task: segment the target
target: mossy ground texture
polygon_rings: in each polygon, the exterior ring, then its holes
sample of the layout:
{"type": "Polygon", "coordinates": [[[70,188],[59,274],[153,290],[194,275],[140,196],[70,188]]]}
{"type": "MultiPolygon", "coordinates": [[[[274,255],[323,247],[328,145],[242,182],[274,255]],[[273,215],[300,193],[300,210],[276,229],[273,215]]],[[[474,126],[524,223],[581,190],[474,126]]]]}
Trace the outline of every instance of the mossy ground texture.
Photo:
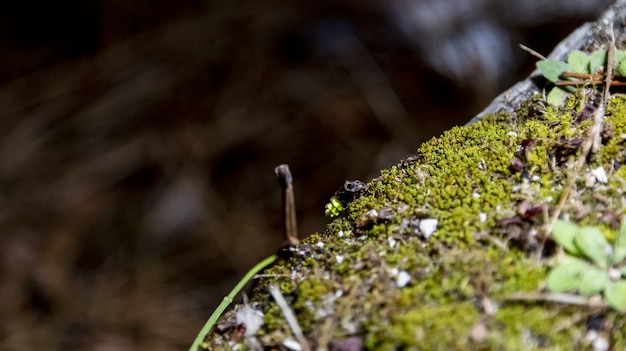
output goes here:
{"type": "MultiPolygon", "coordinates": [[[[286,340],[296,340],[282,312],[269,295],[267,285],[278,284],[312,348],[339,350],[592,350],[595,335],[601,335],[615,350],[626,349],[626,316],[609,308],[533,300],[509,299],[513,294],[542,292],[548,272],[559,250],[549,236],[549,222],[580,151],[580,140],[585,137],[591,121],[576,121],[585,107],[574,95],[567,106],[558,110],[544,105],[539,97],[519,108],[515,113],[495,114],[469,126],[456,127],[422,145],[414,157],[386,170],[369,183],[366,191],[348,204],[343,212],[326,229],[303,240],[294,253],[265,271],[256,283],[250,304],[264,313],[264,324],[254,337],[235,337],[234,312],[226,313],[202,346],[209,349],[247,349],[260,345],[266,349],[288,349],[286,340]],[[426,237],[417,223],[426,218],[436,219],[438,224],[433,236],[426,237]]],[[[601,150],[590,157],[580,173],[560,216],[573,222],[600,227],[610,240],[625,212],[626,162],[626,96],[613,94],[608,104],[601,150]],[[590,180],[590,170],[602,167],[609,178],[607,183],[590,180]]]]}

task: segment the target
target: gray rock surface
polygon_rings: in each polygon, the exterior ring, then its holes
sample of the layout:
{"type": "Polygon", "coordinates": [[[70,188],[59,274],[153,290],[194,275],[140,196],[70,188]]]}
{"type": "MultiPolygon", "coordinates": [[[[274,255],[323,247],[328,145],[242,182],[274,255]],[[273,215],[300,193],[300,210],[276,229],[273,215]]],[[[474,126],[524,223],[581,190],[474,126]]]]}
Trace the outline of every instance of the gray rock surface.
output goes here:
{"type": "MultiPolygon", "coordinates": [[[[565,60],[570,52],[574,50],[593,51],[606,46],[607,35],[612,24],[615,37],[616,45],[619,49],[620,45],[626,38],[625,28],[623,20],[626,15],[626,0],[617,0],[597,21],[585,23],[573,32],[557,45],[547,58],[558,60],[565,60]]],[[[479,120],[484,116],[499,111],[506,111],[511,112],[523,101],[534,94],[540,92],[540,89],[535,82],[535,79],[539,77],[540,73],[536,70],[531,73],[527,79],[519,82],[501,94],[488,106],[480,113],[471,120],[468,124],[474,123],[479,120]]]]}

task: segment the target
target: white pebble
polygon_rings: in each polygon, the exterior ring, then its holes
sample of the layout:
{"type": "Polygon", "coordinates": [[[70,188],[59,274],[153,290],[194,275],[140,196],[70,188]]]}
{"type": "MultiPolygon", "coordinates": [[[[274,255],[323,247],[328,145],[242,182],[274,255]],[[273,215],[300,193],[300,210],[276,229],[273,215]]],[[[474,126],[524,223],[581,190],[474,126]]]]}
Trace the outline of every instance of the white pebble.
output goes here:
{"type": "Polygon", "coordinates": [[[300,343],[293,338],[289,337],[283,341],[283,346],[284,346],[289,349],[294,351],[298,351],[302,350],[302,347],[300,343]]]}
{"type": "Polygon", "coordinates": [[[598,182],[604,184],[608,182],[608,179],[605,171],[603,167],[601,166],[594,169],[591,172],[598,182]]]}
{"type": "Polygon", "coordinates": [[[246,303],[242,308],[237,311],[235,316],[237,325],[243,324],[245,327],[245,331],[244,336],[249,337],[256,335],[258,331],[263,324],[263,320],[264,314],[260,311],[255,309],[246,303]]]}
{"type": "Polygon", "coordinates": [[[405,271],[400,271],[398,274],[396,284],[398,288],[402,288],[404,287],[410,282],[411,278],[410,274],[405,271]]]}
{"type": "Polygon", "coordinates": [[[603,337],[598,337],[593,341],[592,346],[594,351],[605,351],[609,349],[609,343],[607,339],[603,337]]]}
{"type": "Polygon", "coordinates": [[[429,218],[427,219],[422,219],[419,224],[419,228],[424,238],[429,238],[435,231],[437,229],[438,221],[437,219],[429,218]]]}
{"type": "Polygon", "coordinates": [[[395,246],[397,242],[394,238],[390,236],[390,237],[387,238],[388,243],[391,248],[395,247],[395,246]]]}

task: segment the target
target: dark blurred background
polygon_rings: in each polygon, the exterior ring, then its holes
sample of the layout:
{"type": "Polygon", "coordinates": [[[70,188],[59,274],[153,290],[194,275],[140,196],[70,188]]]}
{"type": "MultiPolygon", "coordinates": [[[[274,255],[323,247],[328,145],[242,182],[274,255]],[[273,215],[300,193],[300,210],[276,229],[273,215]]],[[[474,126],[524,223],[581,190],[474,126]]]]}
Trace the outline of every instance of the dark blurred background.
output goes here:
{"type": "Polygon", "coordinates": [[[247,269],[282,245],[280,190],[272,169],[279,163],[289,163],[294,177],[300,229],[303,235],[324,229],[323,206],[345,179],[369,179],[414,150],[427,139],[452,126],[465,123],[500,92],[529,73],[535,60],[516,47],[521,42],[545,54],[574,28],[608,8],[607,0],[497,0],[283,1],[154,1],[148,2],[85,0],[4,0],[0,5],[0,324],[0,350],[170,350],[187,348],[214,307],[247,269]]]}

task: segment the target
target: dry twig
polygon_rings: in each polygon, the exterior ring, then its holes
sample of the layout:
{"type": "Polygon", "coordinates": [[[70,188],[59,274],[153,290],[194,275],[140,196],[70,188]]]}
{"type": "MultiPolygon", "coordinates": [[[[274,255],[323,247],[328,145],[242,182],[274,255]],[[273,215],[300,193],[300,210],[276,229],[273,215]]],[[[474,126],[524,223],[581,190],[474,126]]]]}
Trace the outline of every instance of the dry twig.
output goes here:
{"type": "Polygon", "coordinates": [[[309,344],[304,335],[295,315],[284,298],[280,290],[277,285],[273,284],[269,286],[269,291],[276,303],[281,309],[286,320],[299,343],[303,351],[310,351],[311,349],[309,344]]]}
{"type": "MultiPolygon", "coordinates": [[[[589,154],[598,152],[601,144],[601,135],[606,107],[609,97],[609,91],[613,78],[612,70],[614,57],[615,46],[615,42],[612,25],[609,26],[610,36],[610,42],[608,46],[607,60],[606,64],[605,85],[599,106],[594,114],[594,122],[588,134],[583,143],[580,155],[569,176],[567,184],[564,188],[558,203],[553,213],[551,220],[551,225],[558,218],[563,208],[565,203],[568,199],[575,182],[584,165],[589,154]]],[[[547,228],[549,233],[551,228],[547,228]]]]}

